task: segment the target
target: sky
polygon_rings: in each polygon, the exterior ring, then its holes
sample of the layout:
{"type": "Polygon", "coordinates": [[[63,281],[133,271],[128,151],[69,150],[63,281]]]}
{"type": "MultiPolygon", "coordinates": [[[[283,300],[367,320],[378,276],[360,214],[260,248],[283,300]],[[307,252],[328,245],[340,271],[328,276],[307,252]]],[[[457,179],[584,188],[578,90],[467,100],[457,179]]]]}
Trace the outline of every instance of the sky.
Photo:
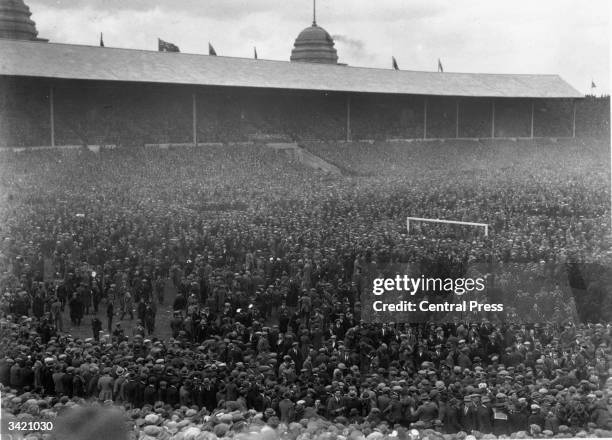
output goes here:
{"type": "MultiPolygon", "coordinates": [[[[316,6],[317,23],[334,37],[340,62],[354,66],[390,68],[393,55],[402,70],[436,71],[439,58],[446,72],[517,73],[559,74],[581,93],[610,94],[610,0],[318,0],[316,6]]],[[[182,52],[207,54],[210,41],[219,56],[252,57],[255,46],[260,59],[288,60],[296,37],[303,28],[310,26],[313,12],[313,0],[27,0],[40,37],[59,43],[98,45],[101,31],[107,47],[157,50],[157,38],[176,44],[182,52]]]]}

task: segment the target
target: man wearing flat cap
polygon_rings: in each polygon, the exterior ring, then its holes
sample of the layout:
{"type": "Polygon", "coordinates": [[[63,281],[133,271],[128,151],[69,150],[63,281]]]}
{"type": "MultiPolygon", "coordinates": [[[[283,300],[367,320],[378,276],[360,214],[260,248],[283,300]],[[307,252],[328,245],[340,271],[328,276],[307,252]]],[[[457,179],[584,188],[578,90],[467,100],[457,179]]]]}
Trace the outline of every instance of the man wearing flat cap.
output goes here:
{"type": "Polygon", "coordinates": [[[433,425],[433,421],[437,419],[439,415],[438,405],[431,400],[431,394],[424,393],[422,397],[422,403],[415,411],[411,413],[411,416],[425,423],[426,427],[430,427],[433,425]]]}
{"type": "Polygon", "coordinates": [[[462,430],[469,433],[473,430],[477,429],[476,407],[472,398],[470,395],[465,395],[463,399],[463,403],[460,407],[459,416],[459,420],[462,430]]]}
{"type": "Polygon", "coordinates": [[[484,434],[492,433],[493,411],[490,404],[491,399],[485,395],[476,404],[476,415],[478,430],[484,434]]]}

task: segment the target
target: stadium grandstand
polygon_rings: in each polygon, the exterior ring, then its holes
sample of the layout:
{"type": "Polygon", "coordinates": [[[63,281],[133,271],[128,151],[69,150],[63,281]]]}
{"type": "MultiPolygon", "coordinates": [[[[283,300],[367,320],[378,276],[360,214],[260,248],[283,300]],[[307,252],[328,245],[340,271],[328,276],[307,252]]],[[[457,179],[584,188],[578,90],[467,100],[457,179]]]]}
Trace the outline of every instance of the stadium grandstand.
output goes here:
{"type": "Polygon", "coordinates": [[[70,45],[5,39],[0,42],[3,103],[2,122],[4,131],[3,146],[81,145],[96,144],[141,145],[148,143],[191,143],[227,141],[247,141],[256,134],[283,134],[293,139],[350,140],[381,138],[415,139],[448,138],[505,138],[572,137],[582,134],[575,102],[584,97],[556,75],[516,75],[421,72],[366,68],[318,63],[288,62],[70,45]]]}
{"type": "Polygon", "coordinates": [[[328,33],[315,22],[298,36],[289,62],[49,43],[36,38],[35,28],[30,30],[29,39],[22,33],[0,40],[2,59],[0,70],[2,147],[83,145],[194,144],[212,142],[246,142],[258,136],[282,136],[295,140],[433,139],[450,138],[528,138],[551,137],[563,138],[588,135],[587,119],[583,96],[557,75],[533,75],[424,72],[354,67],[338,64],[334,43],[328,33]]]}
{"type": "Polygon", "coordinates": [[[2,438],[152,440],[493,440],[499,438],[612,438],[612,260],[609,98],[585,97],[557,75],[450,73],[366,68],[341,64],[332,36],[315,21],[299,33],[287,62],[180,53],[176,45],[159,39],[160,52],[54,43],[40,38],[24,0],[0,0],[0,431],[2,438]],[[419,315],[376,315],[368,285],[371,275],[392,275],[397,267],[417,278],[483,280],[485,290],[464,295],[480,304],[504,304],[503,310],[446,314],[442,288],[419,292],[437,311],[419,315]]]}

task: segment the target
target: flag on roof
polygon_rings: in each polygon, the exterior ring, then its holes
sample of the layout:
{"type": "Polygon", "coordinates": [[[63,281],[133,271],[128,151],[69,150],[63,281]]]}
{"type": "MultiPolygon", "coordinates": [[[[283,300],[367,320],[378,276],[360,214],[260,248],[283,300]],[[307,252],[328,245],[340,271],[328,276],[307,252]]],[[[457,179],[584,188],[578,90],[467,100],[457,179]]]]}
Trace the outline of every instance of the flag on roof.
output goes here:
{"type": "Polygon", "coordinates": [[[592,80],[591,84],[591,88],[596,88],[597,87],[593,80],[592,80]]]}
{"type": "Polygon", "coordinates": [[[210,42],[208,43],[209,49],[209,55],[216,56],[217,56],[217,54],[215,50],[211,44],[210,42]]]}
{"type": "Polygon", "coordinates": [[[158,39],[158,51],[163,52],[180,52],[179,48],[175,44],[168,42],[165,41],[159,38],[158,39]]]}
{"type": "Polygon", "coordinates": [[[397,62],[394,56],[392,56],[392,66],[394,70],[400,70],[398,66],[397,62]]]}

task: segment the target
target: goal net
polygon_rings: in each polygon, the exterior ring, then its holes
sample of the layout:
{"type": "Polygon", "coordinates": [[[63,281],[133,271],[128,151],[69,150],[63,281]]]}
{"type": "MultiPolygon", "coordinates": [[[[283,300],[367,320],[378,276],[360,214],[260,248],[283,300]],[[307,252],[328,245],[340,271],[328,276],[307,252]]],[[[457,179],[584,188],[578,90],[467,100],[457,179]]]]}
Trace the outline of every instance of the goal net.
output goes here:
{"type": "Polygon", "coordinates": [[[450,225],[455,225],[472,227],[483,228],[485,236],[488,236],[489,230],[489,225],[485,223],[468,222],[452,220],[437,219],[414,217],[407,217],[407,233],[410,234],[411,226],[414,230],[415,225],[424,223],[428,223],[450,225]]]}

